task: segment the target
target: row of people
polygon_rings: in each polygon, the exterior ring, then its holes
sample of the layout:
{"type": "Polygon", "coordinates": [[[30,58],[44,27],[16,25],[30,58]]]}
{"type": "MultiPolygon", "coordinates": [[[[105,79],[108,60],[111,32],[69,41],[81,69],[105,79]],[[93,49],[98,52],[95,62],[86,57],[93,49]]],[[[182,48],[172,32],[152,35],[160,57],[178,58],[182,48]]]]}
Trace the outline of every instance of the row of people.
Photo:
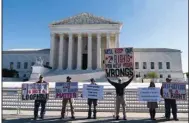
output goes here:
{"type": "MultiPolygon", "coordinates": [[[[170,109],[172,109],[172,113],[174,121],[175,120],[176,121],[180,120],[177,118],[177,108],[176,99],[164,99],[165,109],[165,116],[166,120],[170,120],[170,109]]],[[[147,106],[149,109],[150,116],[152,120],[156,120],[155,118],[156,112],[156,108],[158,108],[158,103],[156,102],[149,102],[148,101],[147,106]]],[[[155,83],[152,81],[151,80],[149,87],[155,87],[155,83]]],[[[163,85],[160,90],[160,94],[163,99],[163,85]]],[[[171,79],[169,75],[167,79],[166,77],[166,82],[169,83],[171,82],[171,79]]]]}
{"type": "MultiPolygon", "coordinates": [[[[119,118],[120,104],[122,105],[123,111],[123,119],[126,120],[127,120],[125,107],[126,105],[124,97],[125,88],[131,83],[134,77],[134,75],[130,77],[130,79],[126,82],[122,82],[122,81],[119,77],[118,82],[119,83],[111,81],[109,78],[107,78],[108,82],[115,87],[116,91],[116,120],[120,119],[119,118]]],[[[176,121],[178,120],[177,115],[177,107],[176,100],[174,99],[165,99],[165,116],[168,121],[170,118],[170,108],[172,108],[173,117],[176,121]]],[[[34,119],[36,120],[38,117],[38,110],[40,105],[41,105],[41,109],[40,118],[43,119],[44,117],[46,104],[46,100],[35,100],[34,109],[34,119]]],[[[74,99],[70,98],[68,99],[63,99],[62,102],[62,106],[61,115],[60,119],[63,119],[65,115],[65,111],[67,103],[69,102],[70,104],[71,114],[71,118],[74,119],[75,119],[74,113],[73,100],[74,99]]],[[[93,118],[96,119],[96,113],[97,99],[88,99],[88,107],[89,105],[88,113],[88,117],[86,118],[90,119],[91,117],[92,112],[91,111],[92,103],[94,108],[93,111],[93,118]]],[[[148,101],[147,106],[149,109],[150,116],[152,120],[155,120],[156,108],[158,108],[158,106],[157,102],[149,102],[148,101]]],[[[47,83],[43,80],[43,76],[40,76],[39,79],[40,80],[36,83],[47,83]]],[[[151,81],[149,87],[155,87],[155,83],[151,81]]],[[[166,82],[171,82],[171,79],[169,75],[168,78],[167,77],[166,82]]],[[[96,84],[94,79],[93,78],[89,81],[91,81],[91,84],[96,84]]],[[[67,82],[71,82],[71,77],[68,76],[67,78],[67,82]]],[[[161,86],[161,95],[163,98],[163,89],[161,86]]]]}
{"type": "MultiPolygon", "coordinates": [[[[134,76],[132,76],[129,80],[128,82],[124,82],[122,83],[120,78],[118,81],[118,83],[114,82],[107,78],[108,82],[114,86],[116,90],[116,118],[118,121],[119,117],[120,104],[122,104],[123,112],[123,119],[126,120],[125,105],[124,92],[124,88],[128,86],[131,81],[132,81],[134,76]]],[[[170,120],[170,109],[172,109],[173,119],[176,121],[180,120],[177,117],[177,108],[176,99],[164,99],[165,105],[165,116],[166,120],[170,120]]],[[[156,108],[158,108],[158,103],[156,102],[147,102],[147,108],[149,108],[150,118],[152,120],[156,120],[155,117],[156,112],[156,108]]],[[[172,81],[171,77],[169,75],[167,79],[166,77],[166,82],[169,83],[172,81]]],[[[149,87],[155,87],[155,83],[152,81],[151,80],[149,87]]],[[[163,99],[163,85],[160,90],[160,94],[163,99]]]]}
{"type": "MultiPolygon", "coordinates": [[[[35,121],[38,117],[38,111],[40,104],[41,106],[40,118],[43,119],[44,117],[46,105],[47,100],[35,100],[34,105],[34,119],[35,121]]],[[[70,106],[71,114],[71,118],[74,119],[75,119],[74,113],[73,100],[72,98],[66,98],[62,100],[62,104],[61,115],[60,119],[63,119],[65,116],[65,111],[67,103],[69,102],[70,106]]],[[[97,99],[88,99],[88,104],[89,108],[88,113],[88,119],[92,118],[91,117],[92,111],[91,113],[91,109],[92,103],[94,107],[93,114],[93,118],[96,119],[96,113],[97,99]]],[[[47,82],[43,80],[43,76],[40,75],[39,79],[40,80],[35,83],[47,83],[47,82]]],[[[96,86],[95,80],[92,78],[91,80],[90,78],[91,84],[95,84],[96,86]]],[[[71,82],[71,76],[70,78],[68,75],[66,83],[67,82],[71,82]]]]}

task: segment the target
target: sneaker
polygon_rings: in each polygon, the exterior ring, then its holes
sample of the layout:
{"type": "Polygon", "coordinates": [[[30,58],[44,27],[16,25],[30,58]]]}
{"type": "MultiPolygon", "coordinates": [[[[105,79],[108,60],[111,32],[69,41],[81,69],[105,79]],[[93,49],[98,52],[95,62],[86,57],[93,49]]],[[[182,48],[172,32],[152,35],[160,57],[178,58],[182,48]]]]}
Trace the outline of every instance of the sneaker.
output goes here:
{"type": "Polygon", "coordinates": [[[94,116],[93,119],[96,119],[96,116],[94,116]]]}
{"type": "Polygon", "coordinates": [[[179,119],[177,118],[173,119],[176,121],[179,121],[179,119]]]}
{"type": "Polygon", "coordinates": [[[40,119],[44,119],[44,116],[41,116],[40,119]]]}
{"type": "Polygon", "coordinates": [[[127,120],[124,116],[123,120],[127,120]]]}
{"type": "Polygon", "coordinates": [[[116,116],[116,120],[119,120],[119,116],[116,116]]]}
{"type": "Polygon", "coordinates": [[[71,119],[75,119],[74,115],[73,117],[72,115],[71,119]]]}
{"type": "Polygon", "coordinates": [[[34,120],[37,120],[38,116],[34,116],[34,120]]]}
{"type": "Polygon", "coordinates": [[[169,120],[171,119],[167,117],[166,116],[166,120],[170,121],[169,120]]]}
{"type": "Polygon", "coordinates": [[[92,118],[88,116],[87,119],[91,119],[92,118]]]}

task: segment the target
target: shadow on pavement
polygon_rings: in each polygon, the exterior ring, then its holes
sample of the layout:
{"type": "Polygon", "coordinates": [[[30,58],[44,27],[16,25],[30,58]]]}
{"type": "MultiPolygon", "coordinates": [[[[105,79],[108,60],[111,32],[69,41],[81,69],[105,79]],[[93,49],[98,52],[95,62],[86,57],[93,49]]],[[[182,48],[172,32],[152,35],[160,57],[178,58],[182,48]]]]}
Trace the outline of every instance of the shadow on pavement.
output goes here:
{"type": "MultiPolygon", "coordinates": [[[[62,119],[54,118],[49,118],[41,120],[42,119],[34,120],[31,118],[18,118],[16,119],[5,119],[4,118],[3,123],[67,123],[65,122],[70,123],[107,123],[111,122],[120,123],[126,123],[124,122],[131,123],[154,123],[167,122],[167,120],[163,119],[165,118],[159,118],[155,121],[152,121],[148,119],[138,119],[132,118],[134,119],[128,119],[127,121],[123,120],[119,119],[121,120],[117,120],[110,118],[106,118],[90,119],[82,118],[78,118],[74,120],[68,118],[66,119],[60,120],[62,119]]],[[[173,120],[168,121],[171,122],[173,120]]]]}

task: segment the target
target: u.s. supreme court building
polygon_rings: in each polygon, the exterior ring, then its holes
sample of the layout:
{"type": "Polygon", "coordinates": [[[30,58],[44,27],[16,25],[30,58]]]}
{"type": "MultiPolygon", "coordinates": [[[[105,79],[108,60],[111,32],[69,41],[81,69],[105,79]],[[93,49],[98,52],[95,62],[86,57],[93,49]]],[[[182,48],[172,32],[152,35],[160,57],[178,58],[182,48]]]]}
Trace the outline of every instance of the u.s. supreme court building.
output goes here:
{"type": "MultiPolygon", "coordinates": [[[[83,13],[76,15],[60,21],[54,22],[49,25],[51,38],[50,41],[51,45],[50,49],[14,49],[3,51],[3,68],[14,69],[19,71],[19,77],[21,78],[24,76],[30,77],[32,71],[32,67],[35,63],[37,57],[42,57],[44,65],[53,67],[47,72],[40,73],[46,76],[51,81],[55,81],[60,80],[55,76],[59,75],[59,78],[64,75],[68,75],[70,70],[73,74],[73,71],[77,71],[77,78],[82,77],[83,73],[82,75],[78,74],[84,70],[88,72],[84,74],[88,74],[90,70],[91,75],[84,76],[84,78],[87,76],[96,78],[95,76],[103,78],[104,76],[103,70],[104,50],[106,48],[112,48],[123,47],[119,45],[120,39],[120,34],[123,24],[119,22],[110,20],[103,17],[99,17],[88,13],[83,13]]],[[[157,73],[159,78],[166,78],[169,74],[173,78],[183,78],[182,64],[181,55],[181,51],[176,49],[160,48],[136,48],[133,45],[134,49],[134,66],[136,77],[145,77],[147,73],[153,71],[157,73]]]]}

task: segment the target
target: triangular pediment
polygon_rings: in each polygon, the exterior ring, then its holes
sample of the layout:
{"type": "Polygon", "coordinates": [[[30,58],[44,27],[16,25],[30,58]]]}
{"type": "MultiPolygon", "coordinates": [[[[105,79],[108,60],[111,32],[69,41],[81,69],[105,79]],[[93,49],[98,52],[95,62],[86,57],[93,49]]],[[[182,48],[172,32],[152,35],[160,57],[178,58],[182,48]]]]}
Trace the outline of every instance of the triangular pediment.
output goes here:
{"type": "Polygon", "coordinates": [[[93,14],[87,13],[83,13],[70,17],[66,19],[61,20],[53,23],[50,25],[67,25],[82,24],[121,24],[120,22],[109,20],[111,19],[105,19],[104,17],[94,16],[93,14]]]}

